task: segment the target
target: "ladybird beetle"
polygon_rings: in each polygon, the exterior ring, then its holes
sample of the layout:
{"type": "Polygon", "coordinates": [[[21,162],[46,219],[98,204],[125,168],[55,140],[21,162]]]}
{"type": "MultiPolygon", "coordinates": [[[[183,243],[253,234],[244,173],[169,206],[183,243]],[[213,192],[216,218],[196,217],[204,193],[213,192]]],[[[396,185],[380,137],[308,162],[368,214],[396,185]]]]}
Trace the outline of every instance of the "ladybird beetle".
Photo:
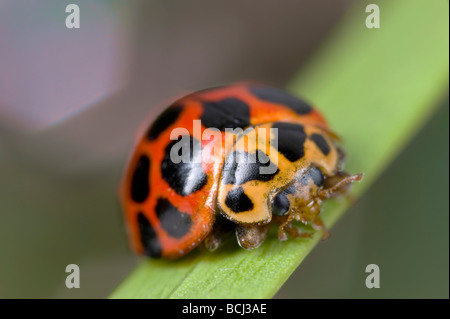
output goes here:
{"type": "Polygon", "coordinates": [[[210,250],[216,249],[224,236],[234,230],[240,246],[246,249],[256,248],[263,242],[274,223],[278,225],[278,236],[280,240],[298,236],[309,237],[309,233],[302,233],[291,223],[295,220],[307,224],[323,231],[323,238],[327,237],[328,233],[319,216],[322,201],[347,192],[351,182],[362,180],[362,174],[350,175],[341,170],[344,154],[338,145],[338,137],[329,128],[324,117],[307,103],[281,90],[254,84],[235,84],[205,90],[190,94],[176,101],[161,113],[139,140],[126,169],[120,191],[120,196],[128,227],[128,231],[133,249],[140,254],[171,259],[178,258],[188,253],[202,242],[210,250]]]}

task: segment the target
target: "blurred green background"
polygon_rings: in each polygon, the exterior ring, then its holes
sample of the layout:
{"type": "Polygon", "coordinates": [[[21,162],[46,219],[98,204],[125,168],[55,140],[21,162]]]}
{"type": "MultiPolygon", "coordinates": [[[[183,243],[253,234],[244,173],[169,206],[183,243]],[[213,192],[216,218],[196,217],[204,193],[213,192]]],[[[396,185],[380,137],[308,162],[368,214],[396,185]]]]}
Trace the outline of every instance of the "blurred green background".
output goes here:
{"type": "MultiPolygon", "coordinates": [[[[107,296],[131,270],[138,260],[129,250],[116,193],[126,158],[131,149],[135,134],[144,117],[156,115],[173,97],[188,91],[222,83],[251,79],[284,87],[332,33],[351,5],[353,1],[229,1],[225,3],[201,1],[186,2],[178,1],[79,1],[83,26],[78,30],[67,30],[64,24],[66,2],[44,1],[27,6],[24,1],[2,1],[0,8],[0,110],[0,298],[102,298],[107,296]],[[65,288],[65,266],[73,262],[81,267],[81,289],[65,288]]],[[[448,98],[442,97],[441,106],[436,114],[371,188],[332,230],[330,239],[319,244],[277,294],[276,298],[448,298],[449,294],[449,210],[448,199],[449,127],[448,98]],[[381,288],[369,290],[365,286],[365,266],[371,263],[379,264],[381,271],[381,288]]]]}

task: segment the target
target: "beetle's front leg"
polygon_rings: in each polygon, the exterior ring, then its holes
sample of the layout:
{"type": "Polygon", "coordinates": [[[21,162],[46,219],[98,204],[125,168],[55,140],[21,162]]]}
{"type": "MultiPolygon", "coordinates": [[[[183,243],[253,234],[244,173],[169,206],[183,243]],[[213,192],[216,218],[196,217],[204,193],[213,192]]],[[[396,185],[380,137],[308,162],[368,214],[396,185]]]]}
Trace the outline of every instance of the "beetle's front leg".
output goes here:
{"type": "Polygon", "coordinates": [[[311,238],[311,234],[309,233],[302,232],[296,227],[291,223],[295,220],[302,222],[304,222],[301,218],[301,214],[297,212],[290,212],[287,217],[278,218],[277,220],[280,224],[278,230],[278,238],[280,241],[284,241],[288,239],[288,236],[294,238],[302,237],[305,238],[311,238]]]}
{"type": "Polygon", "coordinates": [[[359,174],[351,175],[345,172],[340,172],[333,176],[327,177],[325,181],[324,186],[318,193],[318,197],[323,200],[338,196],[339,195],[346,194],[349,190],[351,183],[357,181],[361,181],[363,177],[363,174],[359,174]]]}
{"type": "Polygon", "coordinates": [[[329,233],[328,229],[324,223],[323,222],[321,218],[317,216],[312,222],[312,225],[315,230],[319,230],[322,231],[322,240],[324,240],[328,238],[329,237],[329,233]]]}
{"type": "Polygon", "coordinates": [[[271,223],[263,225],[236,225],[236,234],[238,242],[241,247],[250,250],[259,247],[268,235],[270,229],[271,223]]]}

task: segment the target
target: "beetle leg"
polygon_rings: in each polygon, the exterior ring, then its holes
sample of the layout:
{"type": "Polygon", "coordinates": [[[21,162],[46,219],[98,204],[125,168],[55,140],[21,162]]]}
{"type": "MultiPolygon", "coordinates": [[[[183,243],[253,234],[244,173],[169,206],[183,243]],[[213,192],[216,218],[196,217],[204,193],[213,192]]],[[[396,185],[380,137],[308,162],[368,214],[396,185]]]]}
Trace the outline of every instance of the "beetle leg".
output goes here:
{"type": "Polygon", "coordinates": [[[236,225],[236,234],[239,245],[243,248],[250,250],[259,247],[264,240],[267,236],[269,232],[271,223],[266,224],[258,226],[259,225],[236,225]]]}
{"type": "Polygon", "coordinates": [[[339,172],[337,175],[329,177],[325,180],[325,184],[323,189],[319,190],[318,197],[323,200],[343,194],[347,192],[352,182],[361,181],[363,177],[363,174],[350,175],[344,172],[339,172]]]}
{"type": "MultiPolygon", "coordinates": [[[[291,223],[294,218],[294,214],[293,213],[289,213],[287,217],[279,226],[278,231],[278,238],[280,241],[284,241],[288,239],[287,232],[288,234],[290,230],[292,233],[292,227],[291,223]],[[289,231],[288,229],[289,227],[289,231]]],[[[297,233],[299,233],[298,231],[297,229],[297,233]]]]}
{"type": "Polygon", "coordinates": [[[301,213],[299,212],[291,212],[287,217],[280,225],[278,229],[278,237],[280,241],[284,241],[288,239],[288,235],[293,238],[303,237],[306,238],[311,238],[311,234],[309,233],[304,233],[300,232],[300,230],[292,224],[292,221],[295,220],[302,222],[305,222],[302,220],[301,213]]]}
{"type": "Polygon", "coordinates": [[[293,238],[300,238],[298,237],[305,238],[311,238],[312,235],[310,233],[300,232],[300,230],[291,223],[289,223],[284,226],[280,226],[279,230],[279,239],[280,241],[287,240],[287,235],[288,235],[293,238]],[[282,237],[280,237],[281,234],[282,237]]]}
{"type": "Polygon", "coordinates": [[[326,226],[323,222],[321,218],[317,216],[313,221],[312,223],[312,227],[316,230],[321,230],[322,232],[322,240],[324,240],[328,238],[329,236],[329,232],[326,226]]]}

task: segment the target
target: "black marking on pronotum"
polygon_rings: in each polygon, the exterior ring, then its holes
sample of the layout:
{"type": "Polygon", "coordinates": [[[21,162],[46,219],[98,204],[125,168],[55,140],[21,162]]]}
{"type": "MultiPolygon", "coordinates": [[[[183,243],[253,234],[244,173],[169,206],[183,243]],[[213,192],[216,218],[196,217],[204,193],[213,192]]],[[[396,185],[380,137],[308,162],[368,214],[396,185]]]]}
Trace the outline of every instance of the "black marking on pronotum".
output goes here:
{"type": "Polygon", "coordinates": [[[162,113],[159,116],[153,123],[147,133],[147,137],[150,141],[154,140],[164,131],[177,120],[179,116],[183,109],[183,107],[179,105],[173,105],[168,108],[162,113]]]}
{"type": "Polygon", "coordinates": [[[315,143],[320,150],[325,156],[329,154],[330,150],[330,146],[322,135],[318,134],[314,133],[316,134],[312,134],[309,138],[311,140],[315,143]]]}
{"type": "Polygon", "coordinates": [[[233,184],[240,185],[253,180],[257,180],[266,182],[274,178],[274,177],[279,171],[278,167],[273,163],[270,160],[267,154],[260,150],[255,153],[250,153],[238,150],[232,153],[226,158],[223,170],[222,184],[233,184]]]}
{"type": "Polygon", "coordinates": [[[319,168],[314,166],[309,169],[301,176],[300,181],[304,186],[308,185],[310,179],[311,180],[313,181],[315,185],[320,186],[318,187],[323,186],[325,179],[325,177],[323,173],[319,168]]]}
{"type": "Polygon", "coordinates": [[[307,136],[302,125],[298,124],[282,122],[277,122],[272,125],[272,128],[278,129],[276,136],[278,144],[278,151],[288,159],[289,161],[294,162],[298,160],[304,156],[304,144],[307,136]]]}
{"type": "Polygon", "coordinates": [[[287,197],[287,191],[283,191],[277,195],[274,199],[272,207],[272,214],[276,215],[277,216],[281,216],[285,215],[288,211],[290,206],[290,203],[287,197]]]}
{"type": "Polygon", "coordinates": [[[212,127],[223,131],[227,128],[233,129],[238,128],[244,128],[250,125],[250,119],[249,106],[243,101],[237,98],[227,98],[222,100],[211,102],[203,102],[204,111],[201,117],[202,124],[206,127],[212,127]]]}
{"type": "Polygon", "coordinates": [[[162,248],[154,229],[148,220],[142,212],[139,212],[137,216],[138,224],[141,237],[141,242],[144,248],[145,254],[148,256],[156,258],[161,256],[162,248]]]}
{"type": "Polygon", "coordinates": [[[308,103],[281,90],[267,87],[250,87],[249,89],[251,93],[259,98],[259,99],[273,103],[281,104],[286,106],[290,108],[300,115],[303,115],[311,112],[312,108],[308,103]]]}
{"type": "Polygon", "coordinates": [[[151,165],[150,160],[146,155],[141,155],[137,162],[132,178],[131,183],[131,198],[136,202],[140,203],[144,202],[147,198],[150,192],[149,178],[149,174],[151,165]]]}
{"type": "Polygon", "coordinates": [[[180,136],[178,140],[173,140],[166,148],[164,158],[161,164],[161,171],[163,179],[167,182],[174,191],[180,195],[185,196],[189,195],[203,188],[207,183],[207,176],[202,168],[201,157],[201,145],[199,141],[191,136],[187,137],[180,136]],[[189,160],[185,162],[181,161],[178,164],[173,162],[170,155],[172,147],[178,143],[189,143],[188,147],[180,147],[178,155],[182,155],[180,152],[184,149],[189,149],[189,160]]]}
{"type": "Polygon", "coordinates": [[[239,213],[247,211],[252,210],[254,206],[252,202],[248,196],[245,193],[242,187],[238,187],[229,191],[227,195],[225,200],[225,204],[235,213],[239,213]]]}
{"type": "Polygon", "coordinates": [[[294,194],[296,192],[295,185],[291,185],[291,186],[285,189],[284,192],[287,194],[294,194]]]}
{"type": "Polygon", "coordinates": [[[178,209],[171,204],[168,200],[163,198],[159,198],[156,205],[155,210],[162,228],[171,236],[177,238],[181,238],[186,235],[189,231],[191,227],[192,221],[190,215],[179,211],[178,209]]]}

